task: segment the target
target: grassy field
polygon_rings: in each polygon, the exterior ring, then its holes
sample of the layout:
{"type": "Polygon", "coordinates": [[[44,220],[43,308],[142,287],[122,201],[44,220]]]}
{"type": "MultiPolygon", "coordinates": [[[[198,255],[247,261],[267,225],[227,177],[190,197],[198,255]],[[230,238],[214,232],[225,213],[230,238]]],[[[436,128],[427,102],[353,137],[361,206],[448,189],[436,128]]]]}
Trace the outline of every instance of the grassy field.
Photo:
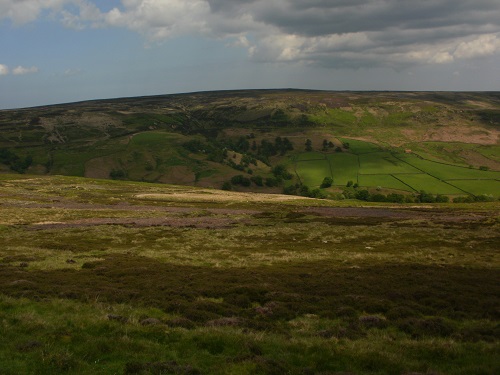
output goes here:
{"type": "Polygon", "coordinates": [[[417,191],[424,190],[428,193],[450,195],[463,195],[467,194],[480,195],[485,194],[500,197],[500,190],[497,185],[500,178],[500,172],[460,166],[425,159],[413,153],[407,153],[383,151],[376,145],[358,140],[342,138],[342,142],[350,144],[348,152],[333,153],[309,152],[296,155],[296,160],[302,160],[296,163],[296,172],[305,184],[318,187],[325,176],[333,177],[335,186],[344,186],[349,181],[357,182],[364,187],[380,187],[405,191],[417,191]],[[333,175],[328,174],[328,169],[325,160],[329,162],[333,175]]]}
{"type": "Polygon", "coordinates": [[[500,178],[500,172],[494,171],[486,171],[475,169],[444,164],[418,158],[413,155],[402,155],[398,155],[398,159],[402,160],[418,168],[435,177],[443,180],[456,179],[475,179],[486,180],[488,179],[492,180],[500,178]]]}
{"type": "Polygon", "coordinates": [[[61,373],[98,374],[316,374],[325,373],[386,374],[419,373],[460,374],[494,374],[500,372],[498,319],[499,287],[499,202],[453,205],[362,207],[359,201],[334,202],[287,196],[240,193],[167,185],[62,177],[0,175],[0,359],[2,375],[61,373]]]}
{"type": "Polygon", "coordinates": [[[296,162],[296,167],[295,165],[296,172],[300,177],[302,183],[311,187],[319,187],[321,183],[325,177],[330,177],[332,174],[328,160],[327,161],[324,157],[322,161],[321,159],[306,161],[302,161],[296,162]]]}
{"type": "Polygon", "coordinates": [[[345,186],[348,181],[357,181],[358,172],[359,164],[358,156],[353,154],[345,153],[337,153],[333,154],[329,154],[327,157],[333,171],[334,185],[341,185],[345,186]]]}
{"type": "Polygon", "coordinates": [[[424,190],[425,191],[433,194],[437,194],[456,195],[465,194],[467,193],[450,184],[435,178],[427,174],[412,174],[408,175],[398,175],[397,177],[406,184],[412,187],[416,191],[424,190]]]}
{"type": "Polygon", "coordinates": [[[488,180],[484,181],[470,180],[450,180],[449,182],[455,186],[465,191],[478,195],[485,194],[494,196],[498,196],[500,191],[500,181],[496,180],[494,181],[488,180]]]}
{"type": "Polygon", "coordinates": [[[378,152],[376,153],[360,154],[359,157],[360,166],[359,173],[361,174],[380,174],[421,173],[421,171],[410,164],[395,158],[390,152],[378,152]]]}
{"type": "Polygon", "coordinates": [[[376,175],[359,175],[358,183],[362,187],[383,187],[385,188],[411,192],[416,190],[411,187],[407,185],[399,179],[403,176],[401,175],[394,176],[392,175],[385,175],[380,174],[376,175]]]}
{"type": "Polygon", "coordinates": [[[349,145],[349,150],[353,153],[358,155],[363,154],[381,151],[381,148],[377,145],[373,143],[347,138],[340,138],[340,140],[344,143],[348,143],[349,145]]]}

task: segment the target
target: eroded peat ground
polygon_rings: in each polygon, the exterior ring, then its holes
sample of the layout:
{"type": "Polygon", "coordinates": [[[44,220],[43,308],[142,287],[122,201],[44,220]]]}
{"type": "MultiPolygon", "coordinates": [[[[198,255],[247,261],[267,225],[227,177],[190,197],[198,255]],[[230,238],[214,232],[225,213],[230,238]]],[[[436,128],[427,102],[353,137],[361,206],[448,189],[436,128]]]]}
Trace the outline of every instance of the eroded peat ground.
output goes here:
{"type": "Polygon", "coordinates": [[[171,186],[62,177],[1,176],[0,185],[0,355],[1,373],[166,374],[492,374],[499,372],[499,203],[457,205],[361,207],[357,202],[336,202],[280,196],[262,196],[171,186]]]}

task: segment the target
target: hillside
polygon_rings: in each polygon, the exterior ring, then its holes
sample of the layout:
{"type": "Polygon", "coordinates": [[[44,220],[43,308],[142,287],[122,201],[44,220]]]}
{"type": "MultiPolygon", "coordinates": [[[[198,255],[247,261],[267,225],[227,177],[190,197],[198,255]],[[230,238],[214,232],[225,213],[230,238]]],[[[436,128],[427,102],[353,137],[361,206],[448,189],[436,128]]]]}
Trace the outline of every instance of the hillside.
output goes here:
{"type": "Polygon", "coordinates": [[[349,181],[371,192],[414,194],[420,190],[452,196],[485,194],[497,196],[500,189],[500,93],[335,92],[295,90],[252,90],[196,93],[93,101],[15,110],[0,111],[0,171],[38,174],[56,174],[177,184],[219,188],[224,185],[233,190],[277,193],[288,187],[292,191],[305,184],[312,189],[319,188],[325,176],[333,179],[332,187],[322,189],[324,195],[338,196],[349,181]],[[282,164],[289,175],[281,175],[273,168],[282,164]]]}

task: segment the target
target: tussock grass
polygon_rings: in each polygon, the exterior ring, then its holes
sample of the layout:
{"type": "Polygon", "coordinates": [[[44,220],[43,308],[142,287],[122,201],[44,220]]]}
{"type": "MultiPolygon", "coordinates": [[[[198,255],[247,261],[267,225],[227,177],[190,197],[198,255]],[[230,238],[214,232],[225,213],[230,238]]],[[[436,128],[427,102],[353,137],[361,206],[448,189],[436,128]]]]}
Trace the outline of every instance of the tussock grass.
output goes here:
{"type": "Polygon", "coordinates": [[[359,207],[333,207],[331,202],[304,200],[281,202],[268,197],[254,201],[190,201],[190,194],[200,194],[199,190],[167,186],[60,177],[28,179],[3,179],[0,186],[0,352],[3,374],[104,373],[259,374],[296,374],[348,372],[359,374],[399,374],[403,373],[480,374],[498,372],[499,243],[498,203],[467,205],[363,208],[359,207]],[[174,226],[169,221],[158,223],[157,218],[180,221],[211,220],[209,226],[174,226]],[[179,201],[136,198],[140,194],[173,194],[185,194],[179,201]],[[103,224],[102,219],[131,220],[116,224],[103,224]]]}

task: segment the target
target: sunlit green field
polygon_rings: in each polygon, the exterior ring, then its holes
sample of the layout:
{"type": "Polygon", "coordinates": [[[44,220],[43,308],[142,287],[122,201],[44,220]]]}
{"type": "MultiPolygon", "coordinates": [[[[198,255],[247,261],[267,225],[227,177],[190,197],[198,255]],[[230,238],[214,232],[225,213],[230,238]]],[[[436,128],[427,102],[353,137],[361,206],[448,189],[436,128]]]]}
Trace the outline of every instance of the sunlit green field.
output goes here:
{"type": "Polygon", "coordinates": [[[404,191],[410,191],[417,192],[423,190],[433,194],[456,195],[490,195],[494,197],[500,196],[500,190],[498,186],[500,179],[500,172],[460,166],[424,159],[419,155],[412,153],[381,151],[380,147],[371,143],[352,139],[342,138],[343,143],[349,143],[349,149],[343,152],[333,153],[309,152],[296,155],[295,171],[304,183],[312,187],[318,187],[325,177],[332,177],[336,186],[345,186],[348,181],[358,182],[360,186],[370,188],[379,187],[404,191]]]}
{"type": "Polygon", "coordinates": [[[289,196],[238,193],[176,186],[64,177],[0,175],[0,361],[2,374],[329,374],[341,373],[370,374],[436,373],[441,374],[491,374],[500,373],[498,316],[499,292],[499,202],[387,207],[382,205],[363,207],[367,202],[315,200],[289,196]]]}

